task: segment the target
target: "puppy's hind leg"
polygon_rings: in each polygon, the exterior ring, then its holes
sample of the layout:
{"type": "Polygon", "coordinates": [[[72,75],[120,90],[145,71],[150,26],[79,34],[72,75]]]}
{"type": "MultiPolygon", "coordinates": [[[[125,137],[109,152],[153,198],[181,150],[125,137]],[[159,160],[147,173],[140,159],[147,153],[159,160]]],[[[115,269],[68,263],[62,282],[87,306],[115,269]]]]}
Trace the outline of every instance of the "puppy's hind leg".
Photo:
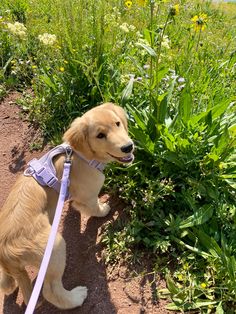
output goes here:
{"type": "Polygon", "coordinates": [[[53,304],[57,307],[63,309],[71,309],[76,307],[81,306],[87,296],[87,288],[85,287],[79,286],[69,291],[64,288],[62,282],[62,278],[64,271],[66,263],[66,245],[64,240],[60,234],[57,235],[55,242],[53,251],[44,282],[43,293],[44,298],[48,301],[53,304]]]}
{"type": "Polygon", "coordinates": [[[27,305],[29,301],[32,291],[32,286],[31,281],[26,270],[24,269],[20,269],[15,276],[16,280],[17,281],[22,292],[25,304],[27,305]]]}
{"type": "Polygon", "coordinates": [[[9,295],[16,289],[16,282],[14,278],[13,277],[9,275],[1,268],[0,273],[0,289],[2,290],[4,294],[9,295]]]}

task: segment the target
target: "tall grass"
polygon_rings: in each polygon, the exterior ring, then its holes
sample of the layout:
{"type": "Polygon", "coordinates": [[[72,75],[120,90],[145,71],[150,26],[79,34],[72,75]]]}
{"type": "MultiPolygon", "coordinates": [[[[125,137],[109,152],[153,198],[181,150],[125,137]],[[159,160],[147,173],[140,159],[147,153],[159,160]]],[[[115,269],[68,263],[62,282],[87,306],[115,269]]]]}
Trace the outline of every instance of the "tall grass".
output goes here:
{"type": "Polygon", "coordinates": [[[1,27],[1,79],[3,89],[32,87],[34,96],[26,99],[23,104],[32,119],[36,120],[49,138],[58,141],[64,129],[72,119],[102,101],[115,101],[127,109],[130,122],[130,129],[137,146],[135,163],[127,168],[112,167],[107,171],[111,175],[106,185],[117,191],[128,204],[128,221],[121,221],[116,229],[108,228],[104,240],[107,250],[107,261],[114,261],[122,255],[128,258],[135,252],[148,252],[154,260],[154,269],[161,269],[166,277],[168,291],[159,291],[164,295],[168,294],[173,301],[168,307],[173,310],[196,310],[203,313],[235,313],[236,243],[235,239],[236,219],[235,195],[236,183],[235,139],[236,83],[235,77],[236,45],[235,10],[228,10],[225,4],[213,4],[209,1],[181,1],[177,2],[145,1],[75,1],[3,0],[0,5],[1,27]],[[6,23],[13,23],[17,21],[27,26],[26,37],[11,33],[6,23]],[[57,36],[50,44],[38,39],[44,32],[57,36]]]}

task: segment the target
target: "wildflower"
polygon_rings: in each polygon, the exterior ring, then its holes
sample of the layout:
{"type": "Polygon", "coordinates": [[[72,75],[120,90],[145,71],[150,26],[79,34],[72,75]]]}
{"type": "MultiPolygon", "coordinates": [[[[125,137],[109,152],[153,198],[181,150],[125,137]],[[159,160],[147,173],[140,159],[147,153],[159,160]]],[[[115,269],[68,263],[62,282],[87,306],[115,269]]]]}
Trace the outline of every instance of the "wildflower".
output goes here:
{"type": "Polygon", "coordinates": [[[167,35],[164,35],[162,41],[162,47],[167,48],[165,49],[170,49],[170,45],[169,47],[170,41],[167,35]]]}
{"type": "Polygon", "coordinates": [[[39,41],[45,45],[47,46],[51,46],[55,44],[54,43],[56,42],[56,35],[47,33],[45,33],[43,34],[38,36],[39,41]]]}
{"type": "Polygon", "coordinates": [[[178,274],[177,276],[178,280],[183,281],[184,278],[182,274],[178,274]]]}
{"type": "Polygon", "coordinates": [[[186,80],[182,77],[179,77],[178,79],[178,83],[184,83],[185,81],[186,80]]]}
{"type": "Polygon", "coordinates": [[[37,67],[37,65],[32,65],[32,69],[36,69],[37,67]]]}
{"type": "Polygon", "coordinates": [[[205,289],[207,286],[205,282],[204,282],[200,284],[201,288],[205,289]]]}
{"type": "Polygon", "coordinates": [[[129,10],[132,6],[132,1],[128,0],[125,2],[125,5],[129,10]]]}
{"type": "Polygon", "coordinates": [[[171,16],[175,16],[179,14],[179,4],[177,4],[172,6],[171,7],[169,13],[171,16]]]}
{"type": "Polygon", "coordinates": [[[60,67],[59,70],[60,72],[64,72],[65,70],[65,68],[64,67],[60,67]]]}
{"type": "Polygon", "coordinates": [[[194,31],[198,32],[199,31],[203,31],[205,28],[206,27],[207,15],[203,13],[204,14],[195,15],[191,20],[193,23],[194,31]]]}
{"type": "Polygon", "coordinates": [[[129,27],[127,26],[130,26],[126,23],[124,23],[120,25],[120,29],[126,33],[130,32],[129,31],[129,27]]]}
{"type": "Polygon", "coordinates": [[[26,36],[26,32],[27,30],[25,26],[24,25],[24,24],[17,22],[13,23],[15,24],[9,23],[6,24],[8,29],[12,34],[20,37],[21,38],[27,37],[26,36]]]}
{"type": "Polygon", "coordinates": [[[185,270],[189,269],[189,264],[186,262],[183,266],[184,271],[185,270]]]}
{"type": "Polygon", "coordinates": [[[128,27],[130,31],[135,31],[136,29],[137,28],[133,25],[129,25],[128,27]]]}
{"type": "Polygon", "coordinates": [[[148,1],[146,0],[137,0],[137,4],[140,6],[145,7],[146,6],[148,1]]]}

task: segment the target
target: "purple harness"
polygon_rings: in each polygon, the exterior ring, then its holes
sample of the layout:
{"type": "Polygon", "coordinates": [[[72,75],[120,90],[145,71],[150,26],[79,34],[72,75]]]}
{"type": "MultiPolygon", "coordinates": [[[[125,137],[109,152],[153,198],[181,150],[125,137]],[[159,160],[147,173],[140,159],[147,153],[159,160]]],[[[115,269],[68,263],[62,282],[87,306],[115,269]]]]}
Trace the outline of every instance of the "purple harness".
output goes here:
{"type": "MultiPolygon", "coordinates": [[[[72,153],[72,150],[69,144],[64,143],[59,145],[52,149],[47,153],[39,159],[33,158],[28,164],[28,166],[24,173],[25,176],[31,176],[41,185],[50,187],[54,189],[59,193],[61,184],[60,180],[56,177],[56,171],[53,162],[53,158],[61,154],[68,154],[68,152],[72,153]]],[[[106,165],[102,163],[95,160],[87,160],[81,155],[77,152],[73,152],[83,160],[90,166],[102,172],[106,165]]]]}

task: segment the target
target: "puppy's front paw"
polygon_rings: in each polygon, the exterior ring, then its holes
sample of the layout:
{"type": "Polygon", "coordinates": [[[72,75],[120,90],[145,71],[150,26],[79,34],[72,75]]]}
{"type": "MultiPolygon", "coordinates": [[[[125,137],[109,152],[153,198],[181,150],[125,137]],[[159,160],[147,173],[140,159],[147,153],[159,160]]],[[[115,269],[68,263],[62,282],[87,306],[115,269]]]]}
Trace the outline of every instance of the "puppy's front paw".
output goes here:
{"type": "Polygon", "coordinates": [[[97,216],[100,217],[105,217],[109,212],[111,208],[110,207],[108,203],[103,203],[99,202],[99,211],[97,216]]]}

